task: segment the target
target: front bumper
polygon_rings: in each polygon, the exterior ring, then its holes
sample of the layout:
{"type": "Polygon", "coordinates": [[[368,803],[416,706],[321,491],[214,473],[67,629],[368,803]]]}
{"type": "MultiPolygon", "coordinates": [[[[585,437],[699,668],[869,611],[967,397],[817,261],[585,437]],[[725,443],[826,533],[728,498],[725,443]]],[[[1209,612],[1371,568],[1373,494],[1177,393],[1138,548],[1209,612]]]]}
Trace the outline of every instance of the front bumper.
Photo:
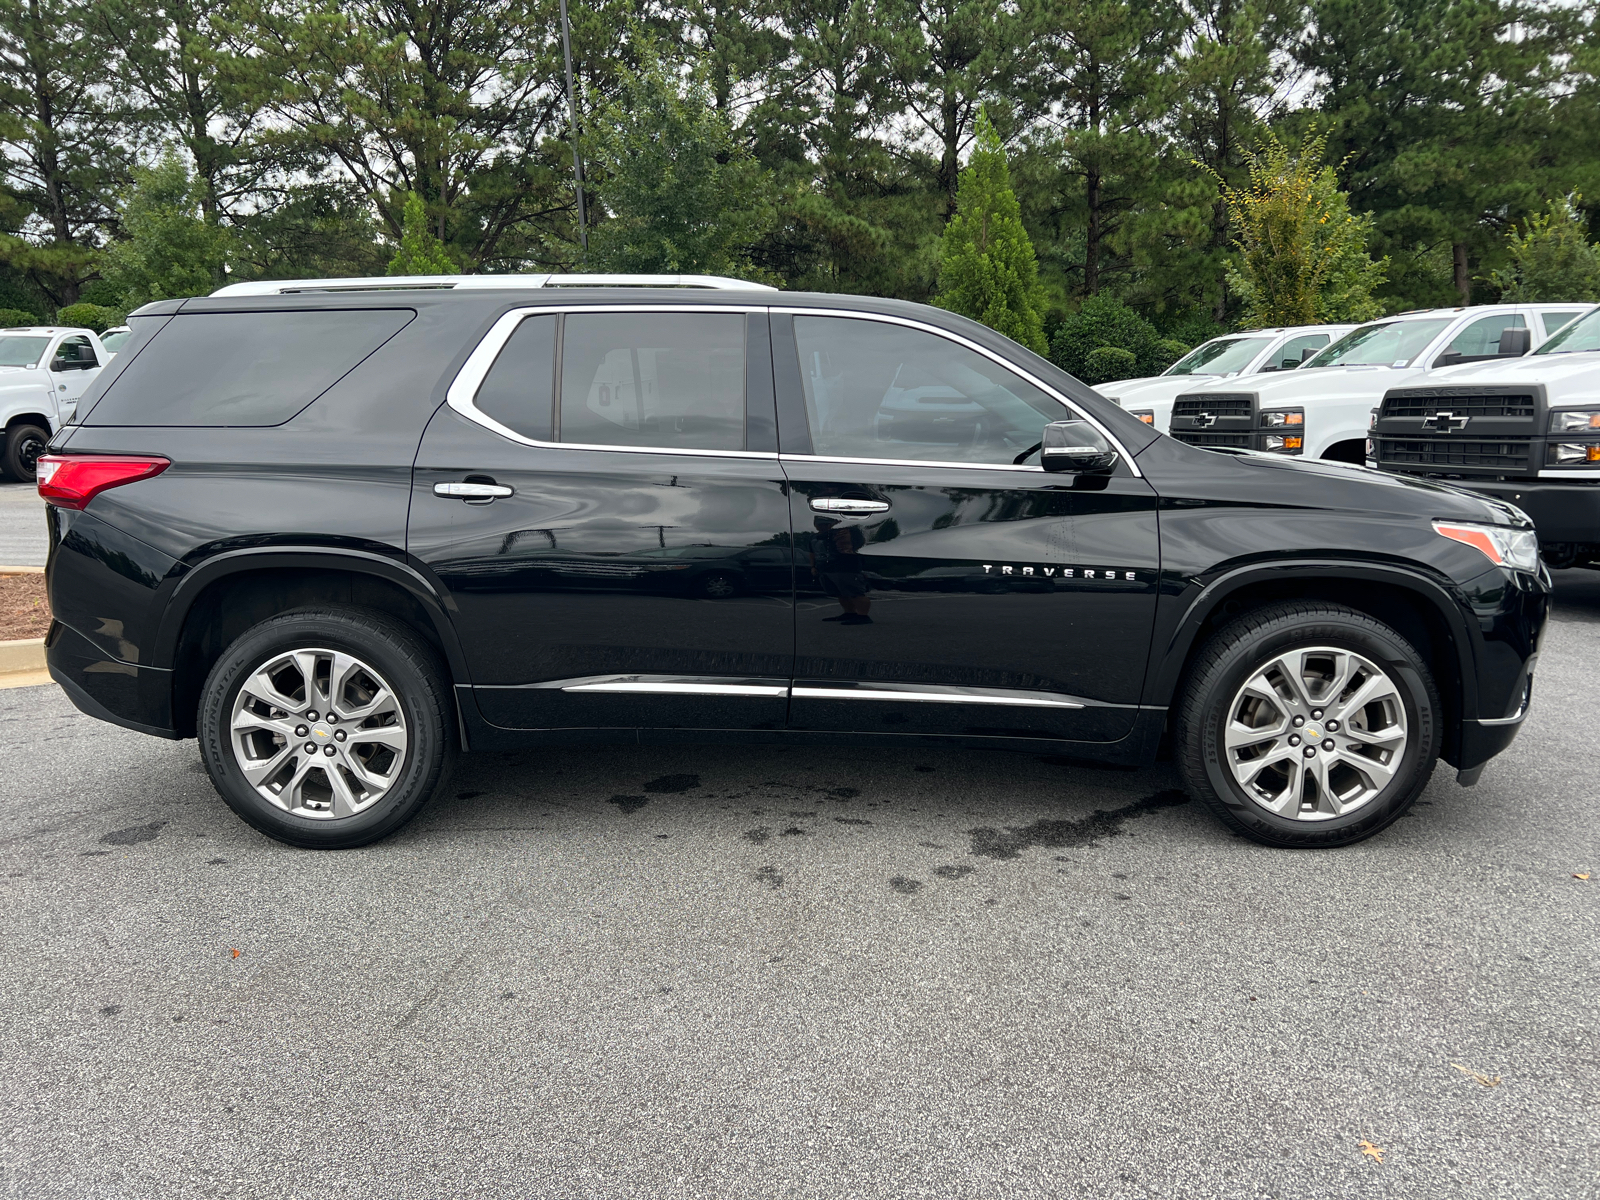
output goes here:
{"type": "Polygon", "coordinates": [[[1533,520],[1541,543],[1600,543],[1600,481],[1592,483],[1572,483],[1548,480],[1490,480],[1450,479],[1454,485],[1511,503],[1526,513],[1533,520]]]}

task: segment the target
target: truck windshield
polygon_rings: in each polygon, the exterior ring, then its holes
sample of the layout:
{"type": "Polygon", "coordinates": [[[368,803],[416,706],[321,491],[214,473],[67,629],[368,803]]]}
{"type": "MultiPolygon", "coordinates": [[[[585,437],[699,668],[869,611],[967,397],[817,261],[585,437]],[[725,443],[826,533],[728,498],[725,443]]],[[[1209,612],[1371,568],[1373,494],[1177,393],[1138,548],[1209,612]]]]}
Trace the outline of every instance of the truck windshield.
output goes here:
{"type": "Polygon", "coordinates": [[[1193,350],[1163,373],[1170,376],[1195,375],[1225,375],[1244,370],[1260,351],[1273,339],[1261,337],[1215,338],[1193,350]]]}
{"type": "Polygon", "coordinates": [[[1580,353],[1600,350],[1600,308],[1596,308],[1560,330],[1534,353],[1538,354],[1580,353]]]}
{"type": "Polygon", "coordinates": [[[11,367],[32,367],[37,365],[49,344],[49,337],[15,336],[0,335],[0,366],[11,367]]]}
{"type": "Polygon", "coordinates": [[[1305,363],[1300,369],[1305,370],[1333,366],[1408,365],[1454,318],[1443,318],[1375,323],[1357,328],[1305,363]]]}

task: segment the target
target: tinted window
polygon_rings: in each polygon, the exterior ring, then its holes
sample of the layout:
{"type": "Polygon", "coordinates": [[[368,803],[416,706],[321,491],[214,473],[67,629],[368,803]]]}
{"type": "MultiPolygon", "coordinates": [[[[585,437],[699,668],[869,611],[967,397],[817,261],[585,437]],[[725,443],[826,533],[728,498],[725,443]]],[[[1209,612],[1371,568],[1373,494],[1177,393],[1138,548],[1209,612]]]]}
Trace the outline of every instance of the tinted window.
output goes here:
{"type": "Polygon", "coordinates": [[[345,375],[411,319],[412,310],[293,311],[178,315],[162,327],[111,385],[84,423],[95,425],[174,426],[270,426],[288,420],[345,375]]]}
{"type": "Polygon", "coordinates": [[[1458,332],[1444,352],[1465,357],[1479,357],[1494,356],[1499,353],[1499,338],[1506,329],[1520,329],[1525,327],[1522,317],[1514,313],[1496,313],[1477,319],[1458,332]]]}
{"type": "Polygon", "coordinates": [[[647,313],[568,314],[564,322],[558,439],[566,443],[695,449],[740,450],[745,447],[745,318],[743,314],[647,313]]]}
{"type": "Polygon", "coordinates": [[[476,394],[474,405],[482,413],[525,437],[543,441],[552,440],[554,396],[555,347],[558,319],[555,315],[529,317],[519,324],[501,351],[476,394]]]}
{"type": "Polygon", "coordinates": [[[1043,425],[1072,416],[1061,403],[993,361],[946,338],[889,323],[843,318],[798,316],[795,326],[815,455],[1006,464],[1039,442],[1043,425]]]}

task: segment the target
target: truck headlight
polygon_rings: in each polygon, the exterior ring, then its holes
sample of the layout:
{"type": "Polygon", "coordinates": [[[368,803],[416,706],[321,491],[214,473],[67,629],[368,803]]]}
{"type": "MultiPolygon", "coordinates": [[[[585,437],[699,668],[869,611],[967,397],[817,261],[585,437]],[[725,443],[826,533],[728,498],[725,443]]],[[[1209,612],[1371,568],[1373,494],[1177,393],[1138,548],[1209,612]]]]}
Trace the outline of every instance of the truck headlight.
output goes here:
{"type": "Polygon", "coordinates": [[[1148,425],[1153,425],[1154,421],[1154,415],[1153,410],[1128,410],[1130,414],[1142,422],[1148,425]]]}
{"type": "Polygon", "coordinates": [[[1531,572],[1538,570],[1539,548],[1535,530],[1473,523],[1434,521],[1432,525],[1438,534],[1477,549],[1496,564],[1531,572]]]}
{"type": "Polygon", "coordinates": [[[1600,464],[1600,443],[1554,443],[1549,446],[1549,462],[1553,464],[1568,465],[1587,463],[1600,464]]]}
{"type": "Polygon", "coordinates": [[[1600,432],[1600,408],[1589,410],[1556,410],[1551,412],[1549,428],[1550,432],[1559,433],[1583,430],[1600,432]]]}
{"type": "Polygon", "coordinates": [[[1268,436],[1263,439],[1263,448],[1268,451],[1279,451],[1293,453],[1299,453],[1303,447],[1303,436],[1268,436]]]}
{"type": "Polygon", "coordinates": [[[1288,426],[1304,426],[1304,412],[1300,409],[1286,410],[1266,411],[1261,414],[1261,423],[1263,428],[1280,428],[1288,426]]]}

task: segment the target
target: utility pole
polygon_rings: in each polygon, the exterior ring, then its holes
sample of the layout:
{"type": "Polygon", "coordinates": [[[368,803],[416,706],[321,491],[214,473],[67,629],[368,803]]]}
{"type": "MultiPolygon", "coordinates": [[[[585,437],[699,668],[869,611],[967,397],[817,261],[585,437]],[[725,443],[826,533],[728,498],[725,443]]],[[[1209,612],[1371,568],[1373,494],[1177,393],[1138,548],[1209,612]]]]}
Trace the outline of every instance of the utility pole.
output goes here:
{"type": "Polygon", "coordinates": [[[567,0],[560,0],[560,9],[565,67],[565,79],[569,111],[576,191],[578,225],[581,245],[585,260],[587,253],[587,239],[583,171],[578,138],[578,118],[576,104],[567,0]]]}

